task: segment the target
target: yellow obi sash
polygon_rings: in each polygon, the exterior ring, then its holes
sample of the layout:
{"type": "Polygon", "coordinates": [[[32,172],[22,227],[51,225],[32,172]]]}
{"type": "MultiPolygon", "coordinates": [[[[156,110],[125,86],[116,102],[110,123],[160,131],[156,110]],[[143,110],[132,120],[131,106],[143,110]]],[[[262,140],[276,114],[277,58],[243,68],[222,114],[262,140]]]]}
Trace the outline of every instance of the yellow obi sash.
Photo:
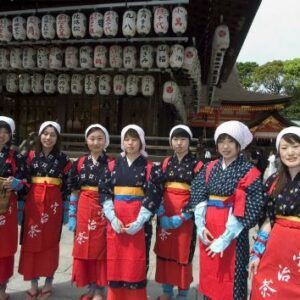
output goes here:
{"type": "Polygon", "coordinates": [[[60,185],[62,184],[62,180],[60,178],[48,177],[32,177],[31,183],[32,182],[34,184],[47,184],[56,185],[60,185]]]}
{"type": "Polygon", "coordinates": [[[226,201],[230,196],[225,196],[213,195],[209,195],[209,199],[207,204],[208,206],[212,206],[222,208],[227,208],[232,207],[233,203],[225,203],[226,201]]]}
{"type": "Polygon", "coordinates": [[[190,185],[187,184],[182,182],[166,182],[165,184],[165,188],[170,188],[179,189],[186,190],[190,190],[190,185]]]}
{"type": "Polygon", "coordinates": [[[276,215],[276,219],[288,220],[291,221],[300,222],[300,218],[296,216],[290,216],[276,215]]]}
{"type": "Polygon", "coordinates": [[[81,191],[89,191],[98,192],[99,191],[98,187],[94,186],[81,186],[81,191]]]}
{"type": "Polygon", "coordinates": [[[114,188],[114,192],[115,200],[126,201],[138,200],[142,200],[145,194],[144,193],[143,189],[140,187],[121,186],[115,186],[114,188]]]}

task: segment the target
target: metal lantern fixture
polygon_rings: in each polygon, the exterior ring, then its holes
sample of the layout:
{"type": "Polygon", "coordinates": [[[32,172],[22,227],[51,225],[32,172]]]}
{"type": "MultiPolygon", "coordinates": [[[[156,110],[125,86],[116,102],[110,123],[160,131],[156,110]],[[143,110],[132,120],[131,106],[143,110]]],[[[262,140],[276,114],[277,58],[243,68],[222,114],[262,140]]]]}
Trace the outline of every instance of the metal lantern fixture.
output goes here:
{"type": "Polygon", "coordinates": [[[9,19],[5,17],[1,18],[0,19],[0,42],[10,42],[12,39],[12,21],[9,19]]]}
{"type": "Polygon", "coordinates": [[[113,88],[114,94],[120,96],[125,94],[125,82],[126,80],[124,75],[118,74],[119,75],[115,75],[113,79],[113,88]]]}
{"type": "Polygon", "coordinates": [[[187,28],[187,11],[184,7],[180,6],[176,7],[175,7],[172,12],[172,28],[173,32],[177,35],[181,35],[185,33],[187,28]]]}
{"type": "Polygon", "coordinates": [[[69,15],[65,14],[58,14],[56,18],[56,29],[57,37],[60,39],[69,39],[71,35],[71,19],[69,15]]]}
{"type": "Polygon", "coordinates": [[[137,15],[135,11],[131,10],[128,10],[124,12],[123,17],[122,28],[122,32],[125,37],[131,37],[135,36],[136,32],[136,21],[137,15]]]}
{"type": "Polygon", "coordinates": [[[17,93],[18,91],[18,75],[14,73],[8,73],[6,77],[6,88],[7,92],[13,93],[17,93]]]}
{"type": "Polygon", "coordinates": [[[68,74],[61,74],[58,76],[57,83],[57,90],[59,93],[60,94],[65,94],[63,95],[69,94],[70,90],[70,75],[68,74]]]}
{"type": "Polygon", "coordinates": [[[24,47],[23,49],[22,64],[24,69],[31,69],[36,67],[36,63],[37,57],[36,49],[35,49],[31,47],[24,47]]]}
{"type": "Polygon", "coordinates": [[[111,76],[107,74],[103,74],[99,76],[98,89],[100,95],[109,95],[111,92],[111,76]]]}
{"type": "Polygon", "coordinates": [[[22,67],[22,49],[20,48],[14,47],[10,49],[10,64],[11,68],[17,69],[21,69],[22,67]]]}
{"type": "Polygon", "coordinates": [[[56,47],[52,47],[50,48],[49,59],[49,68],[52,69],[58,69],[62,68],[63,62],[63,50],[60,48],[56,47]]]}
{"type": "Polygon", "coordinates": [[[78,68],[79,64],[79,57],[78,59],[79,52],[78,48],[73,46],[70,46],[65,49],[65,64],[66,68],[75,69],[73,68],[78,68]]]}
{"type": "Polygon", "coordinates": [[[160,45],[157,47],[156,60],[156,64],[158,68],[168,68],[169,66],[169,55],[170,49],[168,45],[162,44],[164,45],[160,45]]]}
{"type": "Polygon", "coordinates": [[[83,93],[83,89],[84,79],[83,75],[79,74],[73,74],[71,80],[71,92],[72,94],[79,95],[83,93]]]}
{"type": "Polygon", "coordinates": [[[106,67],[108,58],[107,57],[108,55],[108,51],[107,47],[100,45],[99,45],[95,47],[94,52],[94,67],[99,68],[104,68],[106,67]]]}
{"type": "Polygon", "coordinates": [[[38,73],[34,73],[32,76],[31,83],[31,89],[34,94],[39,94],[43,93],[44,89],[43,80],[44,82],[44,77],[43,75],[38,73]]]}
{"type": "Polygon", "coordinates": [[[22,41],[26,40],[27,35],[26,32],[26,26],[27,22],[25,18],[21,16],[15,16],[12,21],[12,34],[14,39],[18,41],[22,41]]]}
{"type": "Polygon", "coordinates": [[[26,26],[27,38],[30,40],[39,40],[41,36],[41,21],[39,17],[35,16],[29,16],[27,19],[27,28],[26,26]]]}
{"type": "Polygon", "coordinates": [[[154,59],[154,50],[153,46],[149,45],[142,45],[140,49],[140,66],[143,68],[151,68],[153,67],[154,59]]]}
{"type": "Polygon", "coordinates": [[[86,34],[87,28],[87,20],[86,15],[80,12],[77,12],[72,15],[72,34],[74,38],[84,38],[86,34]]]}
{"type": "Polygon", "coordinates": [[[147,75],[142,77],[142,83],[141,88],[143,96],[152,96],[154,94],[155,88],[155,81],[154,77],[150,75],[147,75]]]}
{"type": "Polygon", "coordinates": [[[90,95],[95,95],[97,92],[97,88],[96,79],[97,79],[95,74],[87,74],[85,75],[84,84],[84,88],[85,94],[90,95]]]}
{"type": "Polygon", "coordinates": [[[0,48],[0,68],[1,70],[5,69],[5,70],[9,69],[10,63],[10,53],[8,49],[4,48],[0,48]]]}
{"type": "Polygon", "coordinates": [[[101,38],[103,34],[103,27],[104,19],[103,14],[102,14],[98,12],[94,12],[90,14],[89,19],[89,35],[93,38],[101,38]]]}
{"type": "Polygon", "coordinates": [[[56,30],[56,18],[53,16],[48,14],[43,16],[41,22],[41,29],[42,37],[47,40],[51,40],[55,38],[56,30]]]}
{"type": "Polygon", "coordinates": [[[135,47],[133,46],[125,46],[123,50],[123,67],[127,69],[132,69],[136,68],[137,62],[137,51],[135,47]]]}
{"type": "Polygon", "coordinates": [[[104,34],[109,37],[114,37],[117,35],[118,31],[118,13],[114,11],[110,10],[111,11],[106,11],[104,15],[104,34]]]}
{"type": "Polygon", "coordinates": [[[30,74],[26,73],[23,73],[19,75],[19,89],[20,93],[25,94],[29,94],[31,91],[31,78],[30,74]]]}
{"type": "Polygon", "coordinates": [[[138,10],[137,17],[136,29],[139,35],[148,35],[151,31],[151,23],[152,15],[150,10],[146,8],[142,8],[138,10]]]}
{"type": "Polygon", "coordinates": [[[47,73],[45,74],[44,83],[44,89],[45,93],[50,94],[54,94],[57,90],[57,76],[55,74],[51,73],[47,73]]]}
{"type": "Polygon", "coordinates": [[[48,69],[49,67],[49,49],[46,47],[39,47],[37,50],[37,67],[43,69],[48,69]]]}
{"type": "Polygon", "coordinates": [[[134,75],[129,75],[126,80],[126,94],[130,96],[136,96],[138,92],[138,76],[134,75]]]}
{"type": "Polygon", "coordinates": [[[178,44],[175,44],[171,46],[170,53],[170,64],[171,68],[173,68],[177,69],[182,67],[184,59],[184,48],[183,46],[178,44]]]}
{"type": "Polygon", "coordinates": [[[80,67],[83,68],[89,69],[93,67],[93,48],[90,46],[82,46],[80,49],[79,53],[79,57],[80,67]]]}
{"type": "Polygon", "coordinates": [[[164,35],[168,32],[169,26],[169,10],[163,7],[156,7],[154,13],[154,30],[156,34],[160,35],[164,35]]]}
{"type": "Polygon", "coordinates": [[[111,67],[114,68],[121,68],[122,66],[122,47],[118,45],[114,45],[109,48],[109,62],[111,67]]]}

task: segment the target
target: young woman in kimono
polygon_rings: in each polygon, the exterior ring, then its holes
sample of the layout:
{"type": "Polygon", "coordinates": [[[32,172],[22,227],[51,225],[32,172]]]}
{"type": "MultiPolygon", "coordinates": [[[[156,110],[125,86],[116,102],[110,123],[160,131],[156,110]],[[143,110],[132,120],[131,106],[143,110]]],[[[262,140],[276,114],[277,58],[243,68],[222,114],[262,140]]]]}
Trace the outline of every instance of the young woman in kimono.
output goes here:
{"type": "Polygon", "coordinates": [[[59,262],[59,246],[62,224],[67,222],[68,212],[68,200],[67,177],[71,166],[71,162],[65,154],[60,151],[60,135],[61,129],[58,123],[50,121],[46,121],[41,125],[39,130],[36,151],[29,151],[27,162],[30,174],[30,188],[26,198],[24,212],[24,219],[21,236],[21,249],[19,267],[19,273],[23,275],[24,280],[31,280],[31,287],[26,293],[27,299],[47,299],[52,293],[52,281],[59,262]],[[39,292],[38,288],[38,283],[39,277],[46,277],[44,286],[39,292]]]}
{"type": "Polygon", "coordinates": [[[300,128],[292,126],[284,129],[278,135],[276,141],[276,147],[280,157],[281,165],[279,171],[269,177],[266,183],[266,187],[269,195],[266,205],[267,217],[258,234],[251,252],[249,268],[253,279],[251,297],[252,300],[263,299],[269,299],[273,300],[286,299],[293,300],[300,299],[300,288],[299,284],[300,280],[300,128]]]}
{"type": "MultiPolygon", "coordinates": [[[[18,191],[18,197],[21,199],[23,193],[26,188],[25,184],[27,173],[26,163],[24,157],[10,148],[13,134],[15,130],[15,124],[13,119],[4,116],[0,116],[0,197],[0,276],[0,300],[6,300],[10,297],[5,293],[8,280],[13,275],[14,259],[14,255],[17,250],[18,230],[18,224],[17,217],[18,213],[17,202],[17,196],[16,192],[18,191]]],[[[18,203],[18,207],[22,206],[23,202],[19,201],[18,203]]]]}
{"type": "Polygon", "coordinates": [[[98,188],[100,177],[108,163],[110,158],[104,153],[109,144],[109,135],[107,130],[101,124],[93,124],[88,127],[85,132],[85,138],[90,153],[81,157],[72,165],[69,179],[71,192],[69,211],[69,230],[75,231],[73,251],[73,262],[72,281],[76,282],[77,287],[89,286],[89,290],[86,294],[82,295],[80,299],[85,300],[104,300],[104,287],[107,286],[106,265],[106,228],[107,222],[99,202],[99,195],[98,188]]]}
{"type": "Polygon", "coordinates": [[[159,220],[157,229],[156,244],[154,250],[157,256],[156,271],[156,281],[162,284],[163,295],[158,298],[160,300],[170,300],[173,296],[173,287],[178,286],[178,294],[176,298],[182,300],[188,299],[188,295],[189,287],[193,279],[192,274],[192,261],[194,253],[196,241],[196,232],[192,212],[186,212],[185,210],[190,200],[190,186],[193,179],[202,167],[203,163],[196,158],[189,150],[190,141],[192,137],[192,133],[189,127],[182,125],[177,125],[171,129],[169,136],[171,146],[174,151],[174,155],[163,160],[161,168],[161,183],[164,187],[163,201],[159,209],[158,214],[159,220]]]}
{"type": "Polygon", "coordinates": [[[156,177],[152,173],[152,163],[146,159],[144,131],[141,127],[133,124],[123,128],[121,134],[121,147],[123,151],[120,156],[114,163],[114,167],[110,164],[105,173],[103,178],[100,182],[101,188],[101,198],[105,215],[109,222],[107,230],[107,276],[109,285],[107,299],[110,300],[147,300],[146,287],[147,281],[146,277],[152,231],[151,223],[147,222],[150,218],[157,208],[157,199],[154,200],[156,192],[160,195],[153,184],[150,175],[156,177]],[[152,194],[151,199],[145,195],[150,188],[152,194]]]}
{"type": "Polygon", "coordinates": [[[203,294],[205,299],[220,300],[241,300],[247,298],[247,268],[249,253],[249,241],[248,234],[250,228],[256,225],[261,215],[264,199],[263,187],[260,177],[260,173],[251,163],[246,160],[240,151],[245,149],[252,140],[252,135],[247,126],[238,121],[229,121],[222,124],[216,129],[214,139],[221,158],[207,164],[199,173],[192,183],[191,192],[192,205],[195,206],[195,221],[200,242],[200,275],[199,292],[203,294]]]}

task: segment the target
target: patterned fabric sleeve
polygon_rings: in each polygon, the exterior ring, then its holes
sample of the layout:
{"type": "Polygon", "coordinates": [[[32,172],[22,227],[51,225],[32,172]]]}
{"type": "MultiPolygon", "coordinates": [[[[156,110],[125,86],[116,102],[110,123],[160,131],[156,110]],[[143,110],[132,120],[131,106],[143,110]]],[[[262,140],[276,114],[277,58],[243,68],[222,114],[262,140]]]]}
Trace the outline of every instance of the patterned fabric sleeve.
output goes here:
{"type": "Polygon", "coordinates": [[[159,207],[162,199],[163,193],[163,189],[162,174],[161,167],[156,165],[153,165],[148,183],[147,184],[145,196],[143,200],[143,201],[142,205],[154,214],[159,207]]]}
{"type": "MultiPolygon", "coordinates": [[[[29,169],[26,162],[26,158],[22,155],[16,152],[15,153],[15,157],[14,157],[16,164],[16,172],[14,176],[14,177],[18,179],[25,180],[27,183],[29,180],[29,169]]],[[[19,201],[20,200],[24,200],[27,193],[28,193],[29,187],[25,183],[23,187],[20,191],[17,192],[19,201]]]]}
{"type": "Polygon", "coordinates": [[[62,185],[61,189],[63,200],[63,201],[67,201],[68,199],[69,194],[70,196],[71,191],[69,188],[68,181],[69,173],[72,165],[72,161],[64,154],[62,156],[63,171],[62,172],[62,185]]]}
{"type": "Polygon", "coordinates": [[[71,191],[75,191],[80,189],[80,176],[77,170],[78,163],[79,159],[78,159],[72,163],[72,166],[68,174],[68,189],[71,191]]]}
{"type": "Polygon", "coordinates": [[[113,195],[113,191],[112,174],[108,168],[108,166],[106,166],[104,171],[99,181],[100,200],[101,205],[102,204],[106,201],[109,200],[113,201],[114,196],[113,195]]]}
{"type": "MultiPolygon", "coordinates": [[[[271,225],[273,225],[275,221],[275,214],[276,216],[275,209],[275,199],[268,194],[267,192],[266,197],[264,209],[265,216],[269,218],[271,223],[271,225]]],[[[273,174],[266,180],[265,187],[266,191],[269,191],[274,181],[277,179],[278,175],[277,173],[273,174]]]]}

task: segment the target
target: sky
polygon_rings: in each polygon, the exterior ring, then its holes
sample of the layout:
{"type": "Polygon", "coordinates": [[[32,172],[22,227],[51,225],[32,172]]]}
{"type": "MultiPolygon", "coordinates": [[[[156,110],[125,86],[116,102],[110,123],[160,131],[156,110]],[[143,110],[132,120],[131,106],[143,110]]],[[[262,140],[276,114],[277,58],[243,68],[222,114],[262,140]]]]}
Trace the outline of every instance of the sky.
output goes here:
{"type": "Polygon", "coordinates": [[[260,65],[273,60],[286,60],[296,58],[300,58],[300,0],[263,0],[253,21],[238,57],[237,61],[240,62],[252,61],[256,62],[260,65]]]}

